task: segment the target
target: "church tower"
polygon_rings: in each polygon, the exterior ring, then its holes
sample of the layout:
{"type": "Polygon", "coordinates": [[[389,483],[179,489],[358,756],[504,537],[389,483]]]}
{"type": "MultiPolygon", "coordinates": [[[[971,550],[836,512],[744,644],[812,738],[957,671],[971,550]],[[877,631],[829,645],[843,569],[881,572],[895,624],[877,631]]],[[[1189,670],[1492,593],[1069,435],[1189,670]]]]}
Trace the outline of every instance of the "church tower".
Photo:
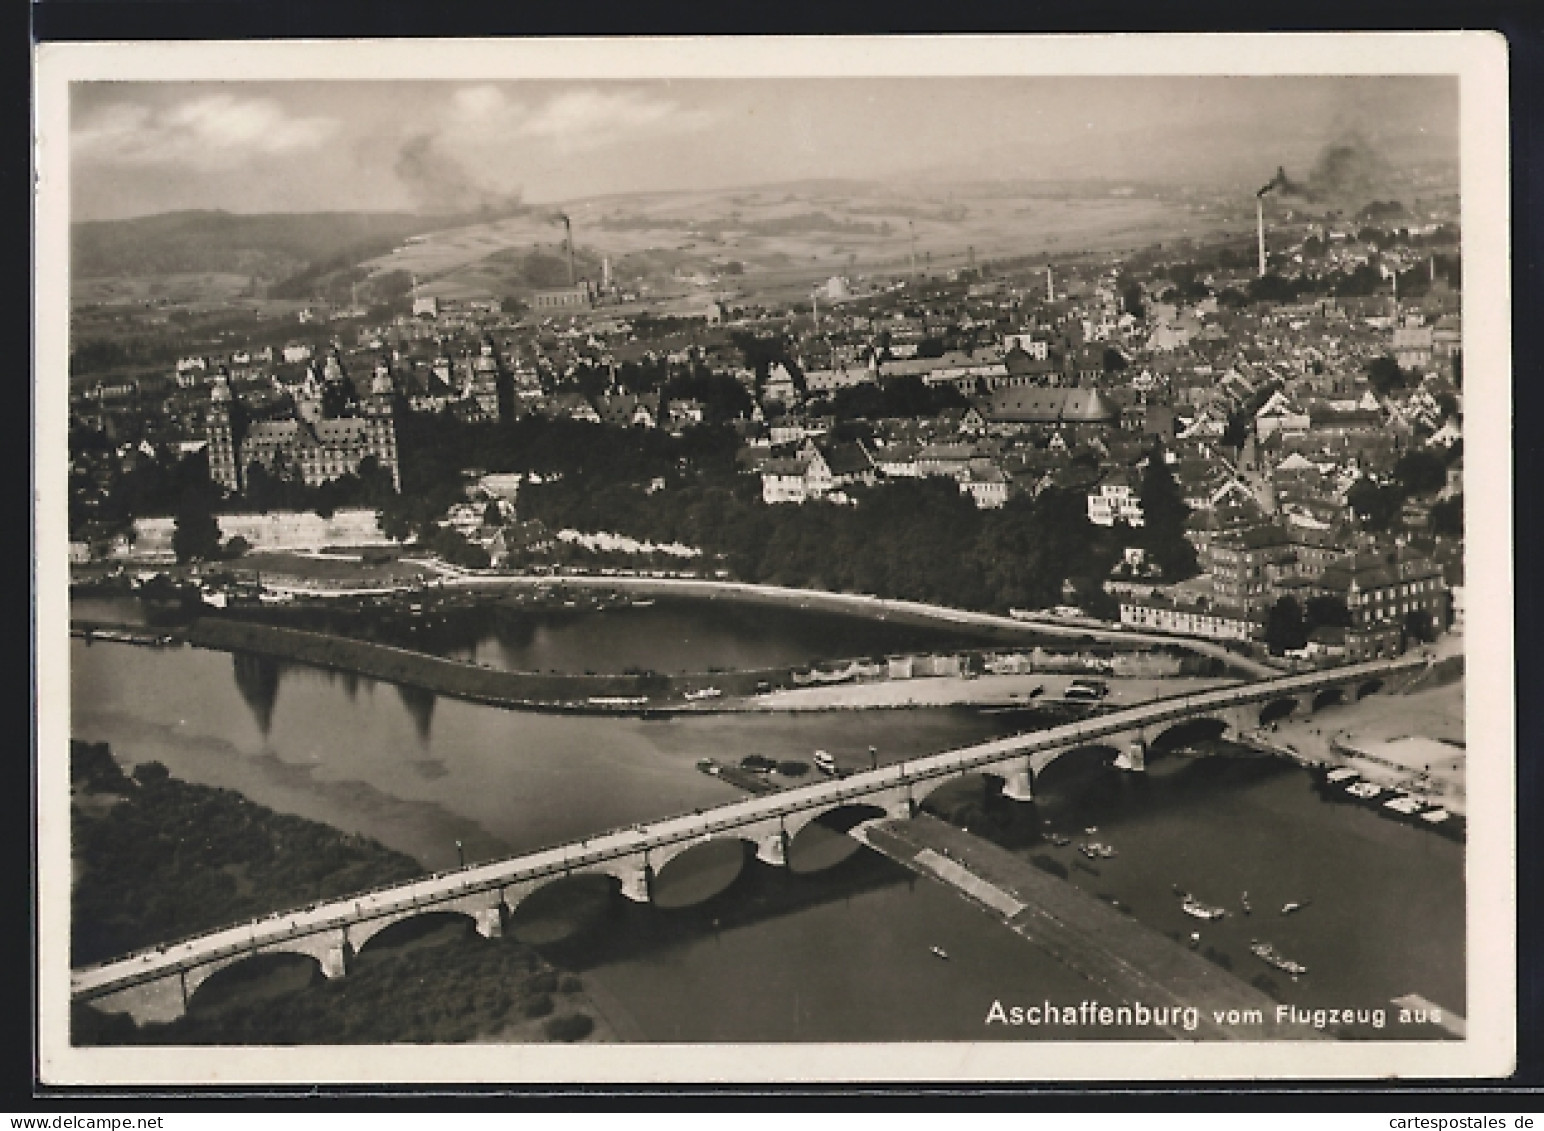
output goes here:
{"type": "Polygon", "coordinates": [[[394,383],[388,366],[383,360],[376,367],[363,408],[368,453],[375,455],[379,463],[390,470],[394,489],[401,490],[394,421],[394,383]]]}
{"type": "Polygon", "coordinates": [[[211,389],[210,403],[206,419],[207,454],[211,479],[229,491],[241,491],[238,453],[231,420],[232,394],[226,373],[222,369],[216,376],[211,389]]]}

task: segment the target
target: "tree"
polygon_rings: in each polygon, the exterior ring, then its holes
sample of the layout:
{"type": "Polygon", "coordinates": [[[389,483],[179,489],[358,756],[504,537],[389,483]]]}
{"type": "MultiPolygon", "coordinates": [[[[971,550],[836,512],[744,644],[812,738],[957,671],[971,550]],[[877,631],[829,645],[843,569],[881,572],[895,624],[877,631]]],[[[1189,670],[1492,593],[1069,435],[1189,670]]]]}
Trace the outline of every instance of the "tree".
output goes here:
{"type": "Polygon", "coordinates": [[[1405,616],[1402,623],[1402,629],[1406,647],[1413,641],[1423,643],[1429,642],[1432,637],[1431,615],[1426,611],[1419,609],[1411,609],[1405,616]]]}
{"type": "Polygon", "coordinates": [[[1154,444],[1147,454],[1147,463],[1139,493],[1143,514],[1141,540],[1152,560],[1162,570],[1165,581],[1170,583],[1194,576],[1198,570],[1195,548],[1185,536],[1190,511],[1165,460],[1165,453],[1161,444],[1154,444]]]}
{"type": "Polygon", "coordinates": [[[1409,451],[1398,459],[1394,469],[1394,477],[1407,495],[1418,495],[1442,489],[1446,483],[1446,468],[1443,459],[1435,453],[1424,449],[1409,451]]]}
{"type": "Polygon", "coordinates": [[[1351,627],[1351,612],[1342,598],[1328,595],[1318,595],[1307,599],[1305,611],[1306,628],[1309,632],[1318,627],[1351,627]]]}
{"type": "Polygon", "coordinates": [[[1399,512],[1403,503],[1403,493],[1395,486],[1384,487],[1365,477],[1356,482],[1347,493],[1347,502],[1368,530],[1384,530],[1399,512]]]}
{"type": "Polygon", "coordinates": [[[1269,611],[1266,627],[1266,643],[1270,652],[1274,655],[1303,648],[1307,642],[1307,629],[1301,608],[1296,600],[1290,596],[1282,596],[1269,611]]]}
{"type": "Polygon", "coordinates": [[[503,526],[503,515],[499,503],[495,500],[490,500],[485,508],[483,518],[484,525],[494,527],[503,526]]]}
{"type": "Polygon", "coordinates": [[[221,552],[221,532],[218,522],[212,512],[207,495],[203,492],[190,490],[184,493],[174,522],[173,548],[179,563],[197,562],[217,559],[221,552]]]}
{"type": "Polygon", "coordinates": [[[1454,538],[1461,538],[1463,534],[1463,501],[1462,494],[1436,503],[1431,507],[1431,525],[1433,533],[1442,536],[1454,538]]]}
{"type": "Polygon", "coordinates": [[[1370,360],[1366,367],[1366,372],[1375,393],[1380,397],[1386,396],[1395,390],[1407,386],[1407,375],[1392,356],[1384,355],[1370,360]]]}
{"type": "Polygon", "coordinates": [[[1103,368],[1107,372],[1124,371],[1129,364],[1123,353],[1117,348],[1111,346],[1104,349],[1102,359],[1103,368]]]}
{"type": "Polygon", "coordinates": [[[1139,320],[1145,317],[1145,309],[1143,301],[1143,291],[1139,282],[1131,281],[1124,284],[1120,290],[1123,310],[1139,320]]]}

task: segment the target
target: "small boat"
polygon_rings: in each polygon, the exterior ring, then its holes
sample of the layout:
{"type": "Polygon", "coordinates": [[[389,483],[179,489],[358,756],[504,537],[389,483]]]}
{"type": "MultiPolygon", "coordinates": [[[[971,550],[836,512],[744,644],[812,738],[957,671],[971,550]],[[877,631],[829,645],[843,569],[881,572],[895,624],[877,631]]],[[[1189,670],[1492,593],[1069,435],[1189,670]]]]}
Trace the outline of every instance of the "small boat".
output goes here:
{"type": "Polygon", "coordinates": [[[1071,843],[1070,837],[1057,833],[1046,833],[1046,839],[1052,844],[1059,847],[1065,847],[1071,843]]]}
{"type": "Polygon", "coordinates": [[[1115,857],[1117,853],[1114,847],[1101,843],[1096,843],[1094,846],[1100,858],[1107,859],[1115,857]]]}
{"type": "Polygon", "coordinates": [[[1249,901],[1247,891],[1241,894],[1241,907],[1245,915],[1252,914],[1252,907],[1249,901]]]}
{"type": "Polygon", "coordinates": [[[1289,959],[1278,953],[1269,942],[1251,942],[1250,949],[1252,953],[1271,966],[1288,974],[1295,978],[1308,973],[1308,969],[1305,965],[1289,959]]]}
{"type": "Polygon", "coordinates": [[[941,947],[934,945],[930,949],[933,954],[942,959],[948,960],[949,956],[948,953],[941,947]]]}
{"type": "Polygon", "coordinates": [[[837,771],[835,760],[829,753],[823,750],[817,750],[813,756],[813,763],[818,770],[829,775],[834,775],[837,771]]]}
{"type": "Polygon", "coordinates": [[[1300,902],[1296,901],[1286,902],[1281,909],[1281,915],[1287,915],[1295,912],[1307,906],[1311,902],[1306,900],[1300,902]]]}
{"type": "Polygon", "coordinates": [[[722,696],[722,690],[713,687],[709,687],[699,690],[684,692],[684,698],[688,701],[697,701],[713,699],[722,696]]]}
{"type": "Polygon", "coordinates": [[[1091,860],[1100,858],[1099,846],[1092,843],[1078,844],[1078,851],[1091,860]]]}
{"type": "Polygon", "coordinates": [[[1182,899],[1181,910],[1193,917],[1206,920],[1216,920],[1225,916],[1225,909],[1205,904],[1198,900],[1193,896],[1188,894],[1182,899]]]}
{"type": "Polygon", "coordinates": [[[1200,932],[1191,932],[1188,942],[1191,949],[1198,949],[1201,939],[1200,932]]]}
{"type": "Polygon", "coordinates": [[[1091,835],[1095,835],[1098,831],[1097,826],[1089,826],[1084,829],[1086,834],[1091,835]]]}

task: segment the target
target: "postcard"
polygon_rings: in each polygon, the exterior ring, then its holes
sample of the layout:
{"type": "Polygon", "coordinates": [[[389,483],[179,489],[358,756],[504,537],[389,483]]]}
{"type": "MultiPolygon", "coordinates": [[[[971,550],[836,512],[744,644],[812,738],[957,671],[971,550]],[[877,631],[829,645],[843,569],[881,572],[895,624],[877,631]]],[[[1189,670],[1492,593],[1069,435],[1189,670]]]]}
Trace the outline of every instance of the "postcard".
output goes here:
{"type": "Polygon", "coordinates": [[[36,50],[37,999],[41,1081],[61,1085],[1293,1080],[1505,1077],[1516,1065],[1507,49],[1490,33],[44,44],[36,50]]]}

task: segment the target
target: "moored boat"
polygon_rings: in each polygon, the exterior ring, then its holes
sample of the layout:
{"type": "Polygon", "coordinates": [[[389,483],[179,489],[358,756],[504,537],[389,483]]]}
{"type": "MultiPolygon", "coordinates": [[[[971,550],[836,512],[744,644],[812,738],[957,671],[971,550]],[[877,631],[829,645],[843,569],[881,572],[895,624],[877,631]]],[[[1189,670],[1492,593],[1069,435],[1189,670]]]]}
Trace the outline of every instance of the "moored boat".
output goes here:
{"type": "Polygon", "coordinates": [[[1279,954],[1269,942],[1252,941],[1249,948],[1254,955],[1275,968],[1295,977],[1308,973],[1308,968],[1304,965],[1279,954]]]}
{"type": "Polygon", "coordinates": [[[1181,910],[1193,917],[1205,920],[1215,920],[1224,917],[1227,912],[1223,908],[1205,904],[1188,893],[1181,900],[1181,910]]]}

